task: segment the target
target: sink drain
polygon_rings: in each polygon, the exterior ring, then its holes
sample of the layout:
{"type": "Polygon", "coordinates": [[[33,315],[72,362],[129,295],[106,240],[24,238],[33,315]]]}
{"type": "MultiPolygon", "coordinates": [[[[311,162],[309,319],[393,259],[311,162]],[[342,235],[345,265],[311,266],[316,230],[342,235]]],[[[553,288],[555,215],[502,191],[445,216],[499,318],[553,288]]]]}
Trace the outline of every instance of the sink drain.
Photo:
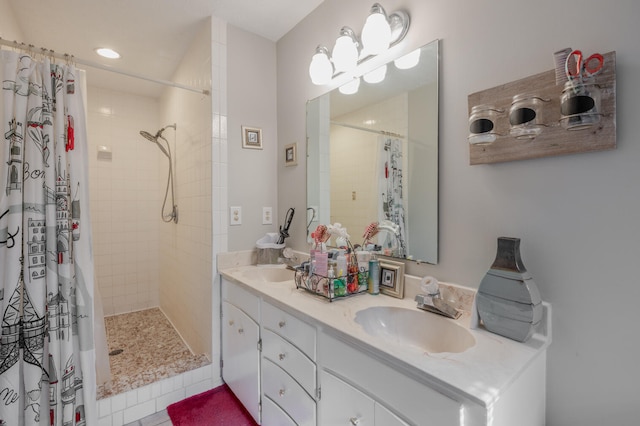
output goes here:
{"type": "Polygon", "coordinates": [[[109,356],[113,356],[121,354],[123,351],[123,349],[116,349],[114,350],[110,352],[109,351],[109,356]]]}

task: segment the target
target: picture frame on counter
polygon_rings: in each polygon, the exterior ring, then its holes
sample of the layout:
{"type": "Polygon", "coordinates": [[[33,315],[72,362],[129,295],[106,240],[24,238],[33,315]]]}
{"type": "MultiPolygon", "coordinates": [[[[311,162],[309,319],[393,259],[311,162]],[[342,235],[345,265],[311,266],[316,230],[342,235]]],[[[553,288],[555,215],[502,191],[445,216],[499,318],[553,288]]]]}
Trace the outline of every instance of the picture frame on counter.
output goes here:
{"type": "Polygon", "coordinates": [[[387,295],[398,298],[404,298],[404,277],[405,273],[404,271],[405,267],[404,263],[388,260],[380,260],[380,282],[379,284],[380,292],[387,295]]]}

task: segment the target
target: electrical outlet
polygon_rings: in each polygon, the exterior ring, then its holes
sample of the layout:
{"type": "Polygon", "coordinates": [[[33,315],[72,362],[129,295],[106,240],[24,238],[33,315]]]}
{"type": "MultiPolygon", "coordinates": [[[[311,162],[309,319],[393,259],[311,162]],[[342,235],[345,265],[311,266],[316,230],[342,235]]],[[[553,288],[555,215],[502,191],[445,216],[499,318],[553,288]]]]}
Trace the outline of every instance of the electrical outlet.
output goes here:
{"type": "Polygon", "coordinates": [[[242,208],[239,206],[232,206],[231,208],[230,206],[229,217],[230,225],[233,226],[242,224],[242,208]]]}
{"type": "Polygon", "coordinates": [[[263,207],[262,210],[262,224],[265,225],[269,225],[273,224],[272,209],[272,207],[263,207]]]}

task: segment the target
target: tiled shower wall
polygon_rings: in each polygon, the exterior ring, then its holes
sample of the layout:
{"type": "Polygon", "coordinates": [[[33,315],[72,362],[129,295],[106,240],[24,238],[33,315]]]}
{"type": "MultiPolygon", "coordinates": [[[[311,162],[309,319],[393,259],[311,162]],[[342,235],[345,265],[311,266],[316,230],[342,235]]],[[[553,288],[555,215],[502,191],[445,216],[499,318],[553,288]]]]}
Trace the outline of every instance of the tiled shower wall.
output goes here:
{"type": "Polygon", "coordinates": [[[156,146],[139,135],[139,131],[145,130],[153,134],[159,129],[159,105],[156,99],[89,86],[87,92],[90,193],[96,280],[103,304],[105,315],[120,314],[159,305],[158,279],[160,211],[166,176],[161,180],[160,175],[166,172],[166,161],[156,146]],[[98,158],[98,146],[106,147],[110,151],[111,159],[98,158]]]}
{"type": "MultiPolygon", "coordinates": [[[[163,224],[160,241],[160,307],[195,354],[206,354],[211,360],[212,340],[212,141],[212,96],[174,88],[165,89],[161,102],[161,115],[165,125],[176,123],[177,131],[175,180],[179,219],[178,223],[163,224]]],[[[202,29],[194,38],[173,77],[173,81],[201,89],[211,89],[212,61],[212,28],[204,24],[202,29]]]]}

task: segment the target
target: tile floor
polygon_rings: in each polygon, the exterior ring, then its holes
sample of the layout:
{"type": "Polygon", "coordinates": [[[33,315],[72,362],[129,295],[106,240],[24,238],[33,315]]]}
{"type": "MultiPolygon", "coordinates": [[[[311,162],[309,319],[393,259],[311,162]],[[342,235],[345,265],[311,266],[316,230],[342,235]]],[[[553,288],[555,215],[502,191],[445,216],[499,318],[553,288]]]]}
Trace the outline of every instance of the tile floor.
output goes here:
{"type": "Polygon", "coordinates": [[[137,421],[124,425],[125,426],[172,426],[172,423],[168,414],[166,410],[149,416],[137,421]]]}
{"type": "MultiPolygon", "coordinates": [[[[123,350],[119,354],[110,356],[112,379],[110,384],[98,386],[97,395],[99,399],[122,393],[188,371],[201,367],[210,363],[205,355],[193,355],[165,316],[159,308],[153,308],[147,310],[107,317],[105,321],[107,332],[107,339],[110,353],[117,350],[123,350]]],[[[153,423],[143,423],[143,425],[157,425],[153,423]]],[[[156,423],[162,425],[166,423],[156,423]]]]}

